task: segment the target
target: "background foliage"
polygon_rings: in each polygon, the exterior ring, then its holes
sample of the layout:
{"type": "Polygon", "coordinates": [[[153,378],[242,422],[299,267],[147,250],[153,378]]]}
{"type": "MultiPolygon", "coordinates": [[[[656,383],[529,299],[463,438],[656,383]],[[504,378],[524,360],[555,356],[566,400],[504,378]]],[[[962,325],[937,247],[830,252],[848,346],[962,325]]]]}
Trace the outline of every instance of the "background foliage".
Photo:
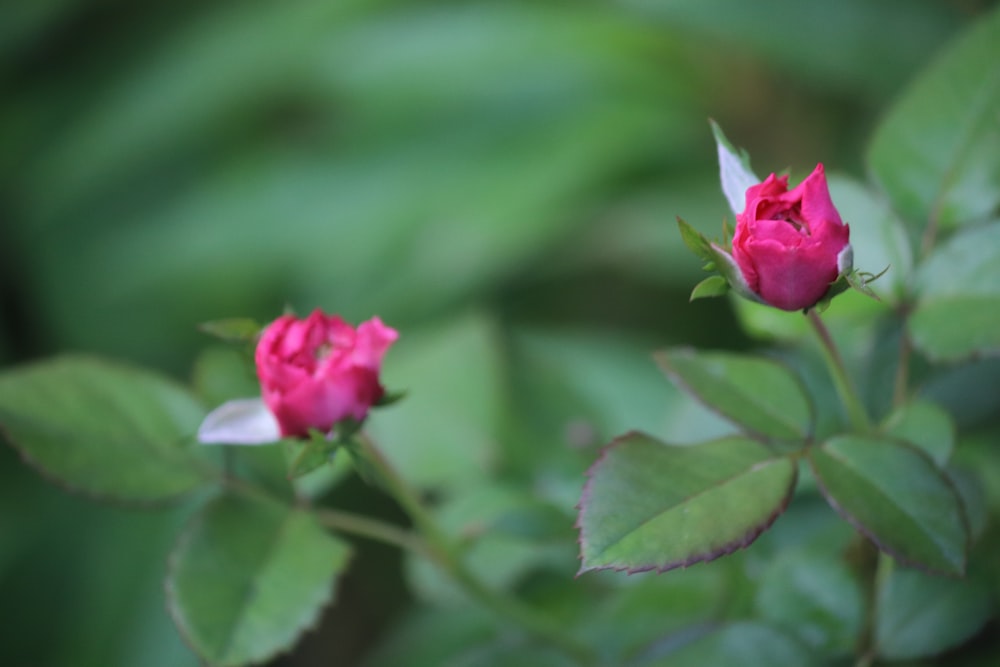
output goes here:
{"type": "MultiPolygon", "coordinates": [[[[675,442],[730,428],[669,386],[650,359],[652,349],[673,343],[736,349],[750,345],[725,301],[686,304],[699,268],[683,249],[672,220],[679,214],[713,233],[725,214],[708,116],[751,152],[759,171],[786,164],[799,176],[821,159],[830,171],[885,180],[880,146],[894,141],[892,125],[865,151],[883,114],[933,55],[996,3],[967,1],[818,2],[717,0],[578,2],[183,2],[49,0],[0,6],[0,362],[7,366],[66,350],[102,354],[153,366],[197,385],[206,405],[248,392],[228,350],[209,350],[193,324],[234,314],[269,319],[288,303],[303,312],[319,305],[356,321],[376,313],[405,334],[386,362],[387,383],[412,391],[409,400],[377,416],[372,430],[407,476],[439,497],[441,519],[459,534],[484,534],[469,559],[491,582],[517,590],[600,637],[610,652],[642,645],[703,620],[762,618],[727,626],[733,645],[761,640],[793,662],[800,647],[768,633],[797,616],[767,596],[802,601],[808,583],[765,586],[839,538],[809,534],[830,511],[803,501],[758,546],[711,570],[696,568],[655,578],[593,574],[565,586],[577,566],[571,511],[598,444],[634,427],[675,442]],[[582,600],[597,599],[601,613],[574,617],[582,600]]],[[[0,616],[6,629],[0,663],[43,665],[195,665],[164,609],[161,581],[167,553],[191,509],[185,504],[154,513],[95,506],[51,487],[4,449],[0,488],[0,616]]],[[[531,664],[419,563],[363,542],[323,625],[280,664],[474,664],[531,664]]],[[[803,631],[805,645],[850,648],[861,594],[845,584],[803,631]]],[[[962,403],[959,423],[976,425],[970,449],[995,443],[996,364],[978,364],[980,397],[962,403]]],[[[398,509],[349,479],[329,492],[329,503],[398,518],[398,509]]],[[[908,619],[888,619],[880,641],[886,655],[906,659],[923,634],[908,619]]],[[[885,593],[905,601],[927,593],[908,573],[896,573],[885,593]]],[[[266,452],[247,455],[242,464],[266,481],[277,467],[266,452]]],[[[922,607],[932,625],[956,616],[939,596],[922,607]]],[[[955,607],[969,614],[988,607],[974,591],[959,592],[955,607]]],[[[917,330],[946,358],[951,340],[929,325],[917,330]]],[[[851,210],[879,210],[866,193],[846,190],[851,210]]],[[[920,288],[934,294],[936,266],[929,262],[920,288]]],[[[836,583],[846,577],[839,560],[830,559],[826,575],[836,583]]],[[[693,645],[690,664],[712,664],[713,655],[693,645]]],[[[917,192],[904,215],[921,215],[928,204],[917,192]]],[[[937,110],[948,101],[932,95],[918,105],[937,110]]],[[[819,406],[818,430],[837,417],[819,406]]],[[[856,235],[864,229],[863,215],[847,216],[856,235]]],[[[907,183],[883,183],[888,191],[905,195],[907,183]]],[[[538,654],[536,664],[558,664],[558,657],[538,654]]],[[[893,261],[890,286],[906,268],[893,261]]],[[[750,315],[749,326],[775,328],[750,315]]]]}

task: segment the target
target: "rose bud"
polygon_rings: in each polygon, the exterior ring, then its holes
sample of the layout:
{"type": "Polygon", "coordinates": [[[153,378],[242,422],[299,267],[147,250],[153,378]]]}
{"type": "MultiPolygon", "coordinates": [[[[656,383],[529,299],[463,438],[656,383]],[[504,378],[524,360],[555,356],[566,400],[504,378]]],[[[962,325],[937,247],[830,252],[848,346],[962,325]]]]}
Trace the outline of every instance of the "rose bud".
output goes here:
{"type": "Polygon", "coordinates": [[[362,323],[355,329],[337,316],[329,316],[317,309],[304,320],[290,315],[282,316],[265,328],[256,347],[255,360],[264,402],[276,420],[282,436],[307,437],[311,428],[327,434],[339,422],[349,418],[359,422],[365,419],[369,410],[385,394],[379,378],[382,357],[398,336],[396,331],[384,325],[378,317],[362,323]]]}
{"type": "Polygon", "coordinates": [[[771,174],[763,182],[747,188],[745,210],[738,215],[732,243],[732,255],[748,290],[762,302],[777,308],[789,311],[808,309],[822,300],[838,277],[848,274],[852,270],[853,255],[849,240],[849,226],[844,224],[830,197],[822,163],[800,185],[789,191],[787,185],[788,177],[771,174]]]}

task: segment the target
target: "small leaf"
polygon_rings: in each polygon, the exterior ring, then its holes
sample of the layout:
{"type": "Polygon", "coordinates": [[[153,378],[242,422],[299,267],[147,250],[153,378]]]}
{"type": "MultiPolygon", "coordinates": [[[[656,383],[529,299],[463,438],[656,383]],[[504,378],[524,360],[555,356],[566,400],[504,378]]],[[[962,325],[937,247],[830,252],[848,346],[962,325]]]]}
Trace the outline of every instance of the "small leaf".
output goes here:
{"type": "Polygon", "coordinates": [[[185,389],[156,374],[86,357],[60,357],[9,371],[0,376],[0,424],[8,439],[28,461],[46,475],[74,490],[101,497],[144,503],[167,501],[203,485],[213,476],[209,467],[190,446],[204,409],[185,389]]]}
{"type": "Polygon", "coordinates": [[[1000,105],[1000,9],[985,16],[921,75],[890,112],[876,133],[869,151],[868,160],[875,177],[889,195],[896,208],[920,230],[934,218],[944,225],[961,224],[983,219],[1000,205],[1000,125],[996,112],[1000,105]]]}
{"type": "Polygon", "coordinates": [[[209,664],[224,667],[262,662],[281,651],[288,649],[311,624],[315,623],[322,607],[332,599],[335,576],[345,568],[350,548],[342,541],[324,531],[311,514],[270,500],[225,494],[210,503],[196,516],[180,538],[171,556],[167,584],[168,603],[172,615],[191,647],[209,664]]]}
{"type": "Polygon", "coordinates": [[[789,458],[776,456],[760,443],[739,436],[691,446],[672,446],[635,431],[616,440],[605,449],[600,459],[591,467],[581,501],[579,521],[582,564],[580,572],[609,568],[633,572],[647,570],[665,571],[703,561],[709,561],[749,545],[776,520],[787,504],[795,485],[797,468],[789,458]]]}
{"type": "Polygon", "coordinates": [[[775,439],[798,440],[808,437],[812,430],[814,419],[813,408],[800,381],[785,367],[776,362],[759,358],[725,353],[703,353],[688,349],[673,349],[657,352],[654,356],[658,364],[677,385],[751,434],[775,439]]]}
{"type": "Polygon", "coordinates": [[[808,450],[809,461],[825,496],[834,508],[885,551],[893,555],[902,562],[935,572],[958,575],[964,571],[969,540],[969,532],[960,499],[954,487],[928,456],[916,448],[885,437],[848,435],[833,438],[821,446],[808,450]]]}
{"type": "Polygon", "coordinates": [[[691,294],[690,301],[702,298],[720,296],[725,295],[729,289],[729,283],[723,276],[715,275],[707,278],[696,285],[691,294]]]}
{"type": "Polygon", "coordinates": [[[746,205],[746,192],[748,188],[761,183],[761,179],[756,176],[750,166],[750,159],[746,151],[741,150],[737,151],[727,139],[719,126],[712,119],[710,123],[716,140],[720,171],[720,178],[723,191],[734,215],[742,213],[746,205]]]}
{"type": "Polygon", "coordinates": [[[198,330],[227,342],[241,343],[255,341],[264,327],[254,320],[249,318],[230,318],[205,322],[198,325],[198,330]]]}
{"type": "Polygon", "coordinates": [[[783,632],[765,623],[746,621],[732,623],[697,638],[667,656],[645,664],[649,667],[719,667],[733,665],[744,667],[799,667],[816,664],[814,653],[783,632]]]}
{"type": "Polygon", "coordinates": [[[955,427],[949,414],[939,406],[929,401],[915,401],[901,406],[887,417],[881,429],[887,435],[910,443],[925,451],[939,467],[943,467],[948,461],[955,447],[955,427]]]}
{"type": "Polygon", "coordinates": [[[933,656],[960,644],[980,630],[992,614],[992,604],[988,582],[976,577],[959,580],[932,576],[918,571],[896,568],[883,582],[877,594],[877,606],[875,622],[875,643],[878,655],[888,660],[902,660],[933,656]]]}
{"type": "Polygon", "coordinates": [[[207,415],[198,429],[197,439],[203,444],[258,445],[275,443],[281,439],[280,426],[261,398],[249,398],[228,401],[207,415]]]}

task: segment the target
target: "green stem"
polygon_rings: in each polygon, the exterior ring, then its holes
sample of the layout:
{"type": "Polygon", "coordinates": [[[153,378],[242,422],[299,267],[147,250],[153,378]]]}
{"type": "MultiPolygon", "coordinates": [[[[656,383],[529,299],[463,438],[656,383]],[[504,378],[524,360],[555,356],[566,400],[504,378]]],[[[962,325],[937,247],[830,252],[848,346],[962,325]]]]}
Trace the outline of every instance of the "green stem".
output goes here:
{"type": "Polygon", "coordinates": [[[416,535],[397,526],[356,514],[332,509],[324,508],[314,510],[314,514],[323,525],[331,529],[371,539],[402,548],[425,556],[429,553],[426,544],[416,535]]]}
{"type": "Polygon", "coordinates": [[[871,424],[867,413],[848,375],[842,358],[827,328],[815,309],[810,309],[807,314],[808,319],[819,338],[826,362],[841,400],[846,408],[851,422],[855,430],[864,433],[871,431],[871,424]]]}
{"type": "Polygon", "coordinates": [[[426,544],[423,554],[434,563],[472,598],[499,616],[515,623],[531,636],[559,648],[582,665],[593,665],[595,660],[592,650],[569,636],[559,624],[517,599],[489,587],[467,568],[460,558],[458,546],[440,527],[425,507],[415,491],[398,473],[366,434],[360,433],[356,438],[362,449],[361,453],[378,474],[387,491],[399,502],[423,537],[426,544]]]}

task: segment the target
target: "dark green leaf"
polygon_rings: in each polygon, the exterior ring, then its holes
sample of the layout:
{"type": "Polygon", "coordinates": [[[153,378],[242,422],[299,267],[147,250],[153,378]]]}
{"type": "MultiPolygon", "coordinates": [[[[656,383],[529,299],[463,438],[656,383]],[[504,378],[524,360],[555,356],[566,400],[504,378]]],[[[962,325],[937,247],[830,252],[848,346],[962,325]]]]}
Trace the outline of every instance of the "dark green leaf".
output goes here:
{"type": "Polygon", "coordinates": [[[932,576],[918,571],[896,568],[883,582],[877,594],[875,643],[879,655],[888,660],[910,659],[935,655],[959,644],[977,632],[989,618],[992,612],[992,604],[987,582],[975,577],[959,580],[932,576]]]}
{"type": "Polygon", "coordinates": [[[797,468],[790,459],[776,456],[760,443],[739,436],[691,446],[671,446],[640,433],[630,433],[611,443],[590,470],[580,505],[579,525],[582,563],[581,572],[609,568],[631,572],[647,570],[663,571],[714,559],[748,545],[776,519],[786,506],[795,484],[797,468]]]}
{"type": "Polygon", "coordinates": [[[191,647],[211,665],[234,666],[260,662],[290,647],[317,618],[322,607],[333,597],[335,577],[346,567],[350,548],[342,541],[326,532],[309,513],[269,500],[226,494],[207,505],[181,536],[170,558],[167,591],[171,613],[191,647]]]}
{"type": "Polygon", "coordinates": [[[825,554],[806,551],[786,551],[769,562],[761,578],[754,604],[760,617],[789,632],[804,644],[825,654],[846,654],[852,651],[861,632],[864,615],[864,596],[860,586],[848,567],[836,552],[825,554]]]}
{"type": "Polygon", "coordinates": [[[798,667],[815,664],[814,655],[802,645],[786,634],[767,624],[756,622],[737,622],[722,627],[697,639],[664,658],[648,663],[648,667],[699,667],[737,665],[741,667],[798,667]]]}
{"type": "Polygon", "coordinates": [[[813,408],[800,382],[787,368],[776,362],[759,358],[722,353],[703,353],[688,349],[672,349],[658,352],[655,356],[658,363],[676,384],[751,434],[775,439],[798,440],[808,437],[812,430],[814,421],[813,408]]]}
{"type": "Polygon", "coordinates": [[[916,448],[885,437],[849,435],[837,437],[808,452],[809,460],[825,495],[833,507],[884,550],[903,562],[936,572],[960,574],[964,571],[969,538],[967,522],[956,490],[927,454],[916,448]]]}
{"type": "Polygon", "coordinates": [[[0,376],[0,424],[12,444],[21,452],[25,459],[48,476],[72,489],[100,497],[144,503],[168,500],[199,487],[213,477],[209,468],[192,447],[194,435],[206,411],[184,388],[152,373],[90,358],[62,357],[15,369],[0,376]]]}
{"type": "Polygon", "coordinates": [[[935,462],[939,467],[943,467],[948,461],[954,449],[955,443],[955,427],[949,414],[936,404],[926,401],[916,401],[903,405],[887,417],[881,429],[887,435],[910,443],[924,450],[935,462]]]}
{"type": "Polygon", "coordinates": [[[720,127],[713,119],[710,123],[716,141],[720,171],[720,178],[723,191],[734,215],[742,213],[746,205],[746,192],[749,187],[759,184],[762,180],[755,175],[750,166],[750,158],[746,151],[742,150],[737,151],[724,135],[720,127]]]}
{"type": "Polygon", "coordinates": [[[986,16],[934,63],[912,86],[878,129],[869,150],[868,161],[875,176],[902,215],[921,229],[928,224],[951,225],[981,220],[1000,204],[1000,122],[996,112],[1000,105],[1000,9],[986,16]]]}

